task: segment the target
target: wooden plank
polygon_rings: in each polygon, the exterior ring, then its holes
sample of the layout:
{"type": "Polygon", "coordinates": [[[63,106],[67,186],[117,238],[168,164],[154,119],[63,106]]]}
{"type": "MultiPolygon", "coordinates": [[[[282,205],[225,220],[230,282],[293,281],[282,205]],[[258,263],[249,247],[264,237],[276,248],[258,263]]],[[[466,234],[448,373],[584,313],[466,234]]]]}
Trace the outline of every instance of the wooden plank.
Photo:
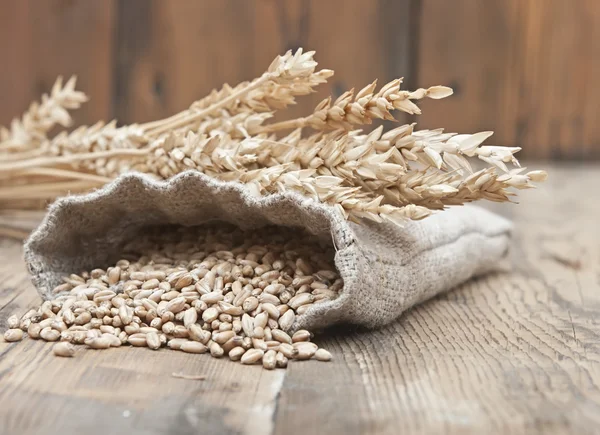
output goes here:
{"type": "Polygon", "coordinates": [[[390,326],[377,331],[356,331],[351,328],[339,328],[325,336],[320,344],[334,352],[336,363],[328,366],[292,365],[286,374],[276,419],[276,433],[487,433],[594,433],[600,423],[600,328],[597,321],[600,308],[600,286],[597,279],[600,250],[600,235],[595,218],[600,210],[600,200],[578,201],[575,195],[584,179],[594,184],[600,180],[596,166],[587,168],[552,169],[549,183],[536,192],[524,192],[518,206],[500,205],[494,208],[515,220],[513,273],[496,275],[473,281],[412,310],[390,326]]]}
{"type": "MultiPolygon", "coordinates": [[[[51,345],[27,339],[17,344],[0,343],[0,432],[26,434],[69,433],[112,434],[207,433],[290,434],[315,433],[382,434],[413,433],[596,433],[600,420],[600,285],[597,280],[600,257],[600,233],[595,219],[600,211],[600,199],[591,196],[586,202],[576,199],[582,183],[598,184],[600,175],[597,167],[549,167],[550,180],[536,192],[523,192],[520,205],[496,205],[492,207],[515,221],[513,271],[476,280],[411,310],[395,323],[374,332],[339,326],[318,337],[316,342],[332,351],[332,363],[293,362],[287,370],[270,372],[200,355],[124,347],[103,352],[80,349],[74,359],[61,359],[51,356],[51,345]],[[170,376],[175,371],[206,375],[206,381],[186,381],[170,376]]],[[[0,330],[5,328],[7,316],[39,301],[25,274],[20,243],[0,239],[0,330]]]]}
{"type": "MultiPolygon", "coordinates": [[[[416,81],[410,57],[410,43],[416,23],[413,17],[417,2],[406,0],[395,1],[381,0],[366,2],[359,0],[334,1],[300,0],[281,2],[269,0],[256,1],[255,26],[255,46],[262,47],[257,53],[261,65],[266,65],[279,53],[299,47],[316,51],[316,58],[322,68],[333,69],[337,74],[315,94],[302,98],[296,107],[288,109],[289,117],[305,116],[327,95],[337,96],[351,88],[360,89],[376,79],[382,85],[396,78],[405,77],[407,86],[412,86],[416,81]]],[[[398,114],[398,119],[405,120],[405,116],[398,114]]]]}
{"type": "MultiPolygon", "coordinates": [[[[271,433],[276,400],[285,373],[281,371],[264,371],[260,366],[250,367],[226,360],[215,360],[206,355],[193,355],[164,349],[151,353],[146,349],[120,348],[104,352],[79,350],[73,359],[57,358],[51,353],[52,343],[30,340],[17,343],[0,342],[0,401],[11,406],[0,408],[0,433],[38,434],[59,433],[161,434],[169,432],[180,433],[266,434],[271,433]],[[171,375],[175,372],[206,375],[206,381],[193,381],[178,379],[171,375]]],[[[20,243],[0,239],[0,251],[4,260],[0,267],[0,329],[5,330],[7,317],[16,312],[23,313],[30,307],[39,305],[40,300],[26,276],[20,243]]]]}
{"type": "Polygon", "coordinates": [[[227,81],[232,84],[258,76],[277,53],[300,46],[317,50],[317,60],[338,72],[329,86],[302,100],[285,115],[299,116],[308,112],[328,93],[337,95],[349,87],[360,87],[378,76],[380,83],[405,75],[408,87],[441,83],[456,87],[456,95],[449,100],[422,102],[426,113],[419,118],[420,126],[466,132],[489,129],[496,130],[495,143],[525,147],[523,157],[586,159],[600,157],[600,129],[597,104],[600,92],[594,81],[600,72],[600,8],[595,0],[581,0],[572,4],[561,0],[459,0],[451,2],[405,0],[347,1],[290,0],[283,3],[271,0],[206,2],[183,0],[175,2],[109,0],[102,2],[51,0],[43,2],[0,0],[0,55],[7,66],[0,71],[0,123],[6,124],[49,88],[57,75],[79,74],[80,87],[93,97],[75,116],[77,123],[90,123],[116,115],[123,122],[140,122],[168,116],[227,81]]]}
{"type": "Polygon", "coordinates": [[[182,0],[175,2],[121,1],[119,9],[119,34],[118,87],[115,101],[118,118],[125,123],[147,121],[164,117],[185,108],[193,101],[226,83],[235,84],[259,76],[276,56],[288,50],[302,47],[316,51],[322,67],[336,70],[336,75],[329,86],[323,88],[316,94],[302,98],[297,106],[287,110],[286,117],[306,115],[329,93],[337,95],[352,87],[362,88],[376,78],[382,83],[410,73],[412,67],[408,59],[411,24],[412,0],[364,2],[357,0],[323,2],[316,0],[293,0],[281,2],[271,0],[204,2],[182,0]]]}
{"type": "Polygon", "coordinates": [[[3,66],[0,70],[0,123],[5,125],[25,111],[31,102],[39,99],[42,93],[49,91],[58,75],[68,77],[74,74],[79,75],[78,87],[92,96],[92,100],[83,106],[74,116],[76,123],[91,123],[110,117],[112,86],[112,62],[114,1],[91,2],[83,0],[51,0],[40,2],[29,0],[0,0],[0,56],[3,66]]]}
{"type": "MultiPolygon", "coordinates": [[[[122,123],[141,122],[163,118],[186,108],[194,101],[209,93],[212,88],[219,87],[224,83],[234,84],[254,77],[255,71],[252,62],[254,50],[251,39],[252,23],[248,18],[252,7],[249,3],[232,0],[216,2],[186,0],[170,2],[137,0],[119,2],[117,93],[115,99],[117,117],[122,123]]],[[[259,67],[267,68],[268,64],[259,67]]]]}
{"type": "Polygon", "coordinates": [[[27,108],[30,102],[31,89],[26,89],[31,72],[31,68],[16,68],[17,64],[25,64],[25,52],[30,36],[27,31],[26,20],[26,2],[14,2],[7,0],[3,0],[1,4],[0,25],[0,57],[4,66],[0,71],[0,99],[3,103],[0,107],[0,125],[8,125],[12,119],[27,108]]]}
{"type": "Polygon", "coordinates": [[[419,85],[447,84],[455,88],[455,96],[444,101],[424,103],[424,114],[419,120],[421,127],[432,128],[442,127],[463,133],[486,130],[497,131],[493,142],[503,145],[524,147],[523,156],[528,158],[579,159],[597,158],[600,154],[600,130],[597,105],[590,103],[600,98],[600,90],[595,83],[599,68],[600,42],[598,31],[600,24],[600,5],[594,0],[567,2],[560,0],[461,0],[450,2],[427,0],[422,3],[418,59],[419,85]]]}

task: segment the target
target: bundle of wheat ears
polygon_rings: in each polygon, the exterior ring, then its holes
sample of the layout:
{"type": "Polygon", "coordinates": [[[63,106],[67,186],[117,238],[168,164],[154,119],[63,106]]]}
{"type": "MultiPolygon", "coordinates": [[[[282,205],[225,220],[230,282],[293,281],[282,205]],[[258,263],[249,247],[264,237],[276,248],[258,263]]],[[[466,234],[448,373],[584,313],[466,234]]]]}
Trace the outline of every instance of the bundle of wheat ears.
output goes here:
{"type": "Polygon", "coordinates": [[[33,103],[21,119],[15,119],[9,128],[0,128],[0,231],[6,235],[26,236],[28,228],[10,228],[12,222],[35,222],[43,209],[53,200],[68,193],[81,193],[100,187],[126,171],[140,171],[164,180],[185,170],[197,170],[216,178],[245,183],[257,196],[292,190],[334,207],[346,218],[352,220],[390,221],[401,225],[407,219],[422,219],[436,210],[481,199],[501,202],[510,200],[512,188],[521,189],[533,187],[532,182],[543,181],[547,175],[542,171],[524,172],[513,155],[521,148],[480,145],[493,133],[460,134],[446,133],[441,130],[416,130],[412,123],[386,131],[381,127],[365,134],[359,128],[378,119],[395,120],[391,112],[396,109],[413,115],[422,113],[414,101],[425,98],[440,99],[453,94],[450,88],[438,86],[413,91],[401,90],[402,78],[378,87],[376,81],[357,91],[348,91],[335,100],[326,98],[308,116],[279,122],[268,122],[275,112],[295,103],[296,97],[308,94],[334,74],[326,69],[317,71],[313,53],[300,50],[277,57],[259,78],[231,87],[227,85],[191,105],[189,109],[165,119],[147,123],[118,127],[115,121],[80,127],[48,137],[57,127],[68,128],[72,122],[69,112],[88,100],[86,95],[75,90],[75,77],[64,83],[59,77],[49,95],[44,95],[40,103],[33,103]],[[486,163],[487,168],[474,172],[468,160],[475,157],[486,163]]]}

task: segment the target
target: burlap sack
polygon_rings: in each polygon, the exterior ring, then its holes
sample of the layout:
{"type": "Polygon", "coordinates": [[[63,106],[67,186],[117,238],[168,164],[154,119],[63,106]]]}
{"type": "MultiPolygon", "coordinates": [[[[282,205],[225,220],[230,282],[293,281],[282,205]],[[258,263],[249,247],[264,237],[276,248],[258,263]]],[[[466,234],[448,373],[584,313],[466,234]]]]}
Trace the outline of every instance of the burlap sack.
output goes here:
{"type": "Polygon", "coordinates": [[[448,210],[421,221],[408,223],[402,228],[389,224],[366,223],[359,225],[345,221],[329,207],[293,193],[280,194],[261,198],[254,197],[240,184],[217,181],[197,172],[186,172],[166,182],[158,182],[140,174],[127,174],[95,192],[86,195],[66,197],[54,202],[41,226],[30,236],[25,246],[25,257],[34,283],[43,298],[52,298],[51,290],[61,282],[61,276],[98,267],[106,267],[118,260],[120,247],[145,226],[166,223],[185,225],[196,225],[212,220],[224,220],[246,229],[272,224],[298,227],[331,240],[337,250],[335,262],[344,281],[343,292],[339,298],[331,302],[316,305],[298,318],[293,328],[320,328],[339,322],[348,322],[373,327],[381,326],[395,319],[406,309],[439,293],[450,289],[474,276],[497,269],[507,253],[511,227],[508,221],[482,209],[472,206],[448,210]]]}

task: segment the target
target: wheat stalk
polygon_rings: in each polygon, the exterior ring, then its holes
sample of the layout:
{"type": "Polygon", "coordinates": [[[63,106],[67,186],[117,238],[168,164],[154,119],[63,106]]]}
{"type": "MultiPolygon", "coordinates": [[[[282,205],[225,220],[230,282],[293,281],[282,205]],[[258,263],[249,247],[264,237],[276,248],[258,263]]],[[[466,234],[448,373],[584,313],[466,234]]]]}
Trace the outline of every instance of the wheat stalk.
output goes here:
{"type": "Polygon", "coordinates": [[[254,80],[232,87],[228,85],[191,104],[189,108],[168,118],[143,124],[118,127],[115,121],[79,127],[70,132],[64,130],[49,138],[49,131],[57,126],[68,127],[72,122],[68,110],[77,109],[88,97],[75,89],[75,78],[64,84],[58,79],[49,95],[45,95],[7,129],[0,129],[0,210],[37,208],[65,193],[82,192],[102,185],[120,174],[134,170],[165,179],[186,170],[198,170],[218,179],[244,183],[257,195],[293,191],[330,205],[346,218],[359,222],[366,219],[378,222],[389,221],[400,224],[407,219],[422,219],[437,210],[478,200],[510,201],[515,189],[529,188],[546,177],[543,171],[524,172],[513,155],[521,148],[482,145],[492,132],[465,134],[446,133],[442,130],[415,130],[415,124],[402,125],[387,131],[380,127],[366,134],[356,128],[379,119],[394,120],[392,113],[396,109],[413,115],[422,113],[414,101],[425,98],[440,99],[452,94],[451,88],[436,86],[409,91],[401,90],[402,79],[393,80],[377,90],[376,80],[357,92],[348,91],[335,100],[326,98],[307,116],[275,123],[267,123],[274,113],[296,103],[296,97],[308,94],[333,75],[331,70],[316,70],[313,53],[300,50],[276,57],[264,74],[254,80]],[[490,167],[473,172],[471,159],[476,159],[490,167]]]}
{"type": "Polygon", "coordinates": [[[165,132],[183,127],[202,119],[212,114],[218,110],[234,103],[248,101],[252,91],[259,90],[265,86],[277,85],[290,86],[297,80],[308,78],[314,74],[314,70],[317,64],[313,59],[314,52],[303,53],[303,49],[298,49],[294,55],[290,50],[285,55],[277,57],[262,76],[249,83],[237,88],[225,97],[216,101],[212,101],[208,106],[199,110],[176,115],[176,116],[166,120],[158,125],[155,124],[147,129],[149,134],[154,135],[158,135],[165,132]]]}
{"type": "Polygon", "coordinates": [[[9,129],[0,127],[0,151],[30,149],[34,148],[45,139],[48,132],[57,125],[67,127],[71,125],[72,119],[68,111],[77,109],[87,100],[87,96],[83,93],[75,90],[76,77],[70,78],[64,86],[60,76],[56,81],[49,95],[44,94],[39,102],[32,103],[22,118],[13,120],[9,129]]]}
{"type": "Polygon", "coordinates": [[[310,127],[316,130],[333,129],[349,129],[354,126],[370,124],[375,119],[395,120],[390,110],[399,110],[411,114],[421,114],[420,109],[410,100],[418,100],[426,97],[438,99],[452,95],[452,89],[442,86],[436,86],[425,89],[419,89],[412,92],[399,90],[403,79],[396,79],[383,86],[379,92],[374,93],[378,81],[373,82],[354,95],[354,90],[347,91],[333,102],[330,97],[322,101],[308,117],[291,120],[265,126],[256,132],[271,132],[284,129],[310,127]]]}

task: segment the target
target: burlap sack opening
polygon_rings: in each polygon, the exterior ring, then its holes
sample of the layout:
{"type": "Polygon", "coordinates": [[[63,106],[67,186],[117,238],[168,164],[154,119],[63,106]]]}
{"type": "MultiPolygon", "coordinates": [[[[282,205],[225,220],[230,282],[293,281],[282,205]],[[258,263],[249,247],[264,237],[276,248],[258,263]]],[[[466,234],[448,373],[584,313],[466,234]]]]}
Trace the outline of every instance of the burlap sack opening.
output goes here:
{"type": "Polygon", "coordinates": [[[162,224],[192,226],[215,220],[225,221],[245,229],[274,225],[297,227],[332,241],[337,250],[335,263],[345,283],[340,297],[333,301],[316,305],[297,319],[292,329],[325,327],[335,323],[346,322],[372,327],[381,326],[393,320],[410,307],[439,293],[450,289],[476,275],[499,269],[508,250],[511,226],[505,219],[473,206],[452,209],[417,222],[408,222],[403,228],[390,224],[366,223],[359,225],[345,221],[331,208],[294,193],[279,194],[260,198],[251,195],[242,184],[221,182],[197,172],[190,171],[179,175],[166,182],[158,182],[142,174],[126,174],[94,193],[62,198],[51,206],[45,220],[25,244],[25,256],[34,284],[44,299],[53,297],[52,290],[66,275],[109,265],[119,259],[119,248],[145,227],[162,224]]]}

